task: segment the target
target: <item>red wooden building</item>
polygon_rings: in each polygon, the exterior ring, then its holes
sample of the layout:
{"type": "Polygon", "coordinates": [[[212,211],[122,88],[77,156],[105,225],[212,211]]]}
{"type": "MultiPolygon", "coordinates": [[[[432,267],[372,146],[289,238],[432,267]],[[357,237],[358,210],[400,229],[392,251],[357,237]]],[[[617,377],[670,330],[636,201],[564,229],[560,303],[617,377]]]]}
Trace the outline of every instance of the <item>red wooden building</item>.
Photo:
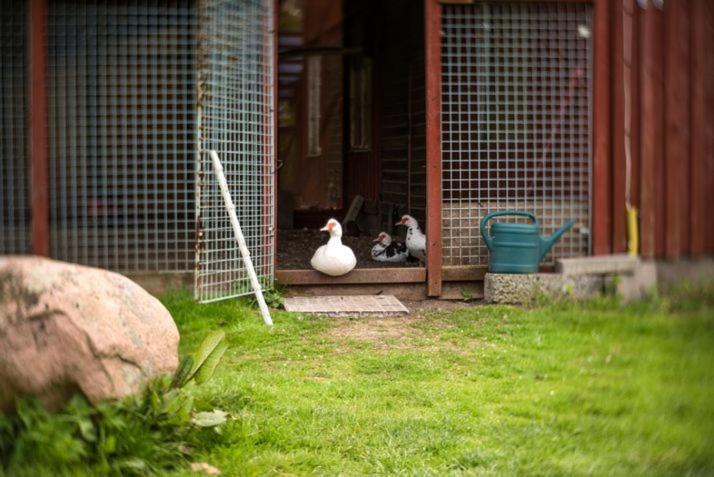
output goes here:
{"type": "Polygon", "coordinates": [[[199,299],[208,300],[245,293],[245,274],[234,248],[205,156],[208,149],[217,149],[223,159],[259,275],[291,284],[423,283],[433,297],[441,294],[444,283],[482,280],[488,258],[478,227],[481,217],[494,210],[523,209],[536,213],[547,233],[572,217],[578,222],[547,258],[623,252],[627,249],[626,205],[637,208],[641,255],[646,258],[674,259],[714,254],[714,217],[706,211],[706,192],[714,189],[714,57],[706,49],[714,40],[714,5],[709,0],[488,0],[323,0],[147,1],[2,0],[0,195],[0,253],[37,253],[128,272],[195,272],[199,299]],[[355,198],[365,199],[348,241],[358,252],[358,269],[337,280],[307,269],[307,258],[322,239],[313,230],[330,215],[342,219],[355,198]],[[393,223],[403,212],[417,217],[428,235],[428,263],[384,268],[363,257],[376,230],[400,233],[393,223]]]}

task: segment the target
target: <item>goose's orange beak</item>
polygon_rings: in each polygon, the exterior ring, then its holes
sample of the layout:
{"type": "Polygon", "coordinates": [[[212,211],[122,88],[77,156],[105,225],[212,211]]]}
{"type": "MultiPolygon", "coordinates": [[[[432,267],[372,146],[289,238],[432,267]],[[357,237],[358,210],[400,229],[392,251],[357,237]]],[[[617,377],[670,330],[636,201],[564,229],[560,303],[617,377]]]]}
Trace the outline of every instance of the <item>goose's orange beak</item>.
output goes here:
{"type": "Polygon", "coordinates": [[[329,232],[331,231],[334,226],[332,222],[328,222],[324,227],[320,229],[320,231],[329,232]]]}

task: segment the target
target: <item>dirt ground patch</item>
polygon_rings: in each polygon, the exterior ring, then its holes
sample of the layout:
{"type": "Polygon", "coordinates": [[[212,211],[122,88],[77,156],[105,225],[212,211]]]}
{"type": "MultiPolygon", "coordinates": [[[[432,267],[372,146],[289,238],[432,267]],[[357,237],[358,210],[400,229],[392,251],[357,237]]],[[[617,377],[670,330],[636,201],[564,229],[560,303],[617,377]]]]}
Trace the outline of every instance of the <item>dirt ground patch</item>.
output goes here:
{"type": "Polygon", "coordinates": [[[367,317],[343,319],[339,324],[328,331],[328,336],[338,341],[347,340],[353,340],[372,343],[378,348],[406,348],[411,338],[423,332],[411,326],[417,319],[407,316],[397,317],[367,317]]]}
{"type": "Polygon", "coordinates": [[[410,311],[410,315],[392,316],[371,316],[346,318],[342,317],[335,317],[336,325],[327,332],[328,336],[336,341],[347,341],[351,340],[370,343],[378,349],[406,349],[414,347],[413,341],[424,336],[425,332],[416,326],[430,312],[447,311],[476,305],[457,301],[435,300],[421,300],[419,301],[402,301],[410,311]]]}

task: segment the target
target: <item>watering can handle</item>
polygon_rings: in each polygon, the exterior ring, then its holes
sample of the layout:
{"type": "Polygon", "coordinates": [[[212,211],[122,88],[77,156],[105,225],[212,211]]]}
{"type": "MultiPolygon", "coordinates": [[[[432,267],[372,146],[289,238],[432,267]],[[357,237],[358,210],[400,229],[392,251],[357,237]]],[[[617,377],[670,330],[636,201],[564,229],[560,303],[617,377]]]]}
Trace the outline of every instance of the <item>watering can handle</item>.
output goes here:
{"type": "Polygon", "coordinates": [[[535,215],[529,212],[521,211],[498,211],[490,213],[483,217],[480,224],[480,228],[481,234],[489,250],[493,249],[492,248],[492,240],[488,233],[487,225],[488,221],[495,217],[502,216],[520,216],[527,217],[531,219],[533,223],[538,223],[535,215]]]}

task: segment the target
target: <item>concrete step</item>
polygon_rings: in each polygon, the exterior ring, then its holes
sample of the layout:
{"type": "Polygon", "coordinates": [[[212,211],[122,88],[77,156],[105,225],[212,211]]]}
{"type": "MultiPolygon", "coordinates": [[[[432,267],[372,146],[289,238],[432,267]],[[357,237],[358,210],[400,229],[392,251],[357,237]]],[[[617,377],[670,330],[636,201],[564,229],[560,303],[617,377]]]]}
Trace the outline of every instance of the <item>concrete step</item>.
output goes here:
{"type": "Polygon", "coordinates": [[[627,254],[616,254],[614,255],[607,255],[584,257],[558,259],[556,262],[555,271],[566,276],[593,275],[624,274],[633,274],[640,265],[640,259],[635,256],[631,256],[627,254]]]}

